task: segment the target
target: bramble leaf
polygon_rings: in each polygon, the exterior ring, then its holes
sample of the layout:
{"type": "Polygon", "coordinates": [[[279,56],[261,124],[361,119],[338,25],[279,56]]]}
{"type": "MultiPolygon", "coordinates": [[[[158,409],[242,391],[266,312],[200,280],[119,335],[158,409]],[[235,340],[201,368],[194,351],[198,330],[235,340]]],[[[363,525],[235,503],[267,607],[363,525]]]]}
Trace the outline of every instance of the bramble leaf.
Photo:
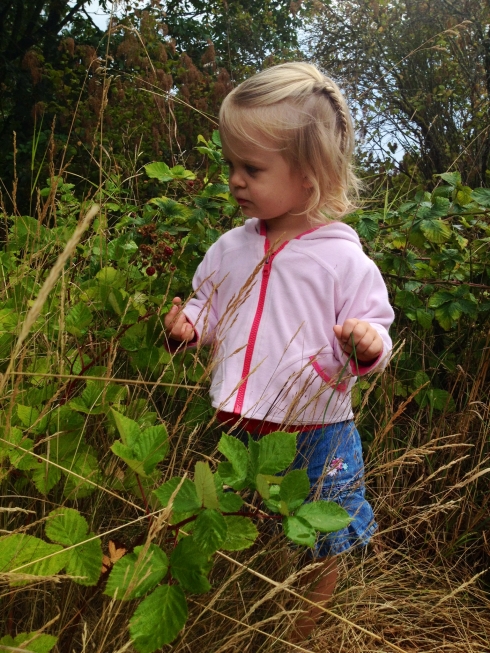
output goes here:
{"type": "Polygon", "coordinates": [[[255,541],[258,536],[257,528],[249,518],[240,516],[224,516],[227,528],[226,537],[220,548],[227,551],[236,551],[245,549],[251,546],[255,541]]]}
{"type": "Polygon", "coordinates": [[[316,540],[316,532],[309,522],[301,517],[295,516],[284,517],[283,523],[284,531],[288,538],[297,544],[310,547],[314,547],[316,540]]]}
{"type": "Polygon", "coordinates": [[[228,460],[231,464],[237,481],[241,481],[246,478],[249,459],[248,451],[245,445],[237,438],[227,435],[223,433],[217,448],[228,460]]]}
{"type": "Polygon", "coordinates": [[[296,433],[279,432],[275,432],[266,435],[261,438],[258,443],[259,450],[258,461],[258,472],[264,474],[275,474],[284,470],[292,463],[296,455],[296,433]]]}
{"type": "Polygon", "coordinates": [[[188,615],[188,610],[185,596],[180,586],[176,585],[162,585],[140,603],[129,623],[129,630],[136,649],[139,653],[152,653],[173,641],[185,625],[188,615]]]}
{"type": "Polygon", "coordinates": [[[163,162],[155,162],[144,166],[146,173],[150,178],[154,178],[162,182],[168,182],[172,180],[173,176],[171,175],[169,166],[163,162]]]}
{"type": "Polygon", "coordinates": [[[129,600],[141,597],[156,586],[166,575],[168,568],[168,558],[162,549],[154,544],[150,544],[146,552],[144,546],[135,547],[133,552],[122,557],[115,562],[108,579],[104,594],[120,600],[129,600]]]}
{"type": "Polygon", "coordinates": [[[154,493],[160,502],[162,507],[166,507],[172,495],[180,484],[180,488],[175,497],[173,503],[173,511],[178,512],[185,513],[198,511],[201,507],[201,503],[199,500],[195,484],[188,479],[182,479],[178,477],[174,477],[155,490],[154,493]]]}
{"type": "MultiPolygon", "coordinates": [[[[19,569],[13,573],[41,576],[49,576],[57,574],[65,565],[67,558],[61,546],[54,544],[50,544],[38,538],[25,534],[14,534],[0,538],[0,568],[4,573],[19,569]]],[[[13,576],[10,584],[24,584],[29,581],[21,580],[17,581],[13,576]]]]}
{"type": "Polygon", "coordinates": [[[195,466],[195,474],[194,481],[197,493],[198,499],[201,505],[207,508],[216,509],[219,507],[216,489],[212,472],[207,462],[198,461],[195,466]]]}
{"type": "Polygon", "coordinates": [[[206,555],[210,555],[219,549],[225,540],[227,532],[227,524],[224,517],[220,513],[215,510],[208,509],[201,512],[198,516],[196,520],[193,532],[193,538],[196,543],[203,551],[206,555]]]}
{"type": "Polygon", "coordinates": [[[23,644],[21,651],[22,650],[28,653],[49,653],[56,644],[58,640],[56,636],[44,634],[39,634],[35,631],[27,633],[20,633],[14,638],[9,635],[0,638],[0,651],[16,650],[18,651],[23,644]],[[32,639],[32,641],[26,645],[24,643],[32,639]]]}
{"type": "Polygon", "coordinates": [[[208,555],[203,551],[198,543],[190,536],[182,539],[172,553],[170,559],[170,569],[172,577],[179,581],[183,588],[192,593],[206,593],[211,587],[207,577],[212,565],[208,559],[208,555]]]}
{"type": "Polygon", "coordinates": [[[138,440],[140,435],[140,426],[133,420],[112,409],[111,412],[122,440],[123,444],[131,448],[132,448],[138,440]]]}
{"type": "Polygon", "coordinates": [[[92,539],[94,534],[89,532],[88,524],[84,517],[75,509],[63,507],[51,512],[46,527],[46,536],[52,541],[72,548],[66,552],[67,557],[66,570],[67,574],[78,578],[73,579],[79,584],[87,586],[95,585],[100,577],[103,556],[100,539],[92,539]]]}
{"type": "Polygon", "coordinates": [[[315,501],[313,502],[304,504],[296,511],[295,516],[306,520],[315,530],[325,533],[337,531],[347,527],[352,520],[346,510],[336,503],[332,501],[315,501]]]}
{"type": "Polygon", "coordinates": [[[279,496],[286,504],[290,512],[292,512],[302,505],[304,501],[308,496],[310,492],[310,482],[306,470],[294,470],[285,475],[280,486],[279,496]]]}

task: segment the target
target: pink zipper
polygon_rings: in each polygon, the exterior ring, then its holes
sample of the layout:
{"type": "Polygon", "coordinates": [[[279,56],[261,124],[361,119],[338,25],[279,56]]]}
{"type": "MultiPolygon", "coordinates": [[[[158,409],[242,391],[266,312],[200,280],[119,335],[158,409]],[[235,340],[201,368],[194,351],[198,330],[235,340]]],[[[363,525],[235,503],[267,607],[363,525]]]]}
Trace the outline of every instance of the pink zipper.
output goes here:
{"type": "MultiPolygon", "coordinates": [[[[242,383],[238,390],[233,412],[236,414],[241,414],[252,361],[253,354],[259,327],[263,312],[268,283],[273,260],[282,249],[287,245],[289,241],[285,241],[274,253],[267,257],[262,272],[262,279],[258,303],[247,345],[241,377],[242,383]]],[[[261,221],[260,228],[260,235],[265,235],[264,251],[266,255],[270,247],[269,241],[267,238],[265,224],[261,221]]],[[[315,227],[295,237],[297,239],[316,230],[319,227],[315,227]]]]}
{"type": "Polygon", "coordinates": [[[262,271],[262,279],[258,303],[251,330],[247,346],[241,378],[243,381],[238,391],[233,412],[240,415],[243,406],[244,398],[248,381],[248,375],[250,372],[252,358],[265,302],[265,298],[270,275],[270,270],[272,265],[272,261],[277,252],[267,258],[262,271]]]}
{"type": "MultiPolygon", "coordinates": [[[[238,390],[233,412],[236,414],[241,414],[243,406],[246,389],[255,345],[264,307],[266,294],[273,260],[278,253],[285,247],[288,241],[285,241],[274,253],[267,257],[262,272],[262,277],[258,303],[247,345],[241,377],[242,383],[238,390]]],[[[265,253],[269,250],[270,245],[268,239],[266,238],[264,246],[265,253]]]]}

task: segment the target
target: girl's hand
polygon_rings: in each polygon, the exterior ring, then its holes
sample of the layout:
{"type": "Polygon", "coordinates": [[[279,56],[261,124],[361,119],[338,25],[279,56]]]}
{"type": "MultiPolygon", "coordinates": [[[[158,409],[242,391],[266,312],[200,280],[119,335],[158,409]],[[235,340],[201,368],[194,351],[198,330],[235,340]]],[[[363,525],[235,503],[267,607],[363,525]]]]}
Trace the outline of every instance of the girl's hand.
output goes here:
{"type": "Polygon", "coordinates": [[[192,341],[195,336],[195,331],[192,325],[188,321],[181,309],[182,299],[176,296],[173,300],[173,306],[169,312],[165,315],[164,322],[165,330],[168,338],[182,342],[187,342],[192,341]]]}
{"type": "Polygon", "coordinates": [[[372,327],[370,323],[353,318],[345,320],[344,325],[336,325],[333,327],[335,335],[342,347],[342,349],[348,356],[353,352],[352,339],[353,339],[356,352],[356,356],[358,360],[364,363],[374,362],[383,350],[383,342],[377,330],[372,327]]]}

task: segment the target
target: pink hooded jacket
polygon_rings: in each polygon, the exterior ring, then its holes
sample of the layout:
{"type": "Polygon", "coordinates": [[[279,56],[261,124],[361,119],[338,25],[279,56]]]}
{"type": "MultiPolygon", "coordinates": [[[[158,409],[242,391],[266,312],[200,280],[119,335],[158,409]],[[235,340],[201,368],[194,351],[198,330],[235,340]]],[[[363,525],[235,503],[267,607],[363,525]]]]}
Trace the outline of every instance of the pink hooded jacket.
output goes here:
{"type": "Polygon", "coordinates": [[[308,231],[285,243],[271,255],[264,225],[254,217],[222,236],[208,251],[196,272],[193,282],[195,294],[184,307],[184,313],[196,330],[196,343],[213,345],[213,363],[211,393],[212,405],[217,409],[252,419],[294,425],[336,423],[353,417],[349,391],[358,376],[386,365],[391,349],[391,340],[387,332],[394,317],[384,282],[376,265],[364,254],[357,234],[346,224],[336,222],[308,231]],[[367,321],[379,332],[384,344],[382,355],[369,367],[347,361],[333,332],[333,325],[342,323],[350,317],[367,321]]]}

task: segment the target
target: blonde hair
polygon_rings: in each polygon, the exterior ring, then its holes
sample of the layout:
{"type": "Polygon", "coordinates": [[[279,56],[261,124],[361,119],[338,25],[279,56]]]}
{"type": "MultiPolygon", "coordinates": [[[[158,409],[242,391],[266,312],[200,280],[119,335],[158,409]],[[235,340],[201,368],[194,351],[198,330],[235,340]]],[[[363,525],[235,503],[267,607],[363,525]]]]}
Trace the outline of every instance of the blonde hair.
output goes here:
{"type": "Polygon", "coordinates": [[[305,211],[313,223],[324,223],[331,219],[339,219],[356,208],[351,198],[357,196],[359,181],[353,172],[351,163],[354,146],[354,130],[348,106],[338,86],[311,64],[290,62],[272,67],[258,73],[242,83],[225,97],[220,110],[220,131],[224,140],[229,136],[255,144],[267,150],[261,137],[265,137],[276,144],[275,151],[279,151],[291,166],[298,167],[311,185],[310,194],[305,211]]]}

